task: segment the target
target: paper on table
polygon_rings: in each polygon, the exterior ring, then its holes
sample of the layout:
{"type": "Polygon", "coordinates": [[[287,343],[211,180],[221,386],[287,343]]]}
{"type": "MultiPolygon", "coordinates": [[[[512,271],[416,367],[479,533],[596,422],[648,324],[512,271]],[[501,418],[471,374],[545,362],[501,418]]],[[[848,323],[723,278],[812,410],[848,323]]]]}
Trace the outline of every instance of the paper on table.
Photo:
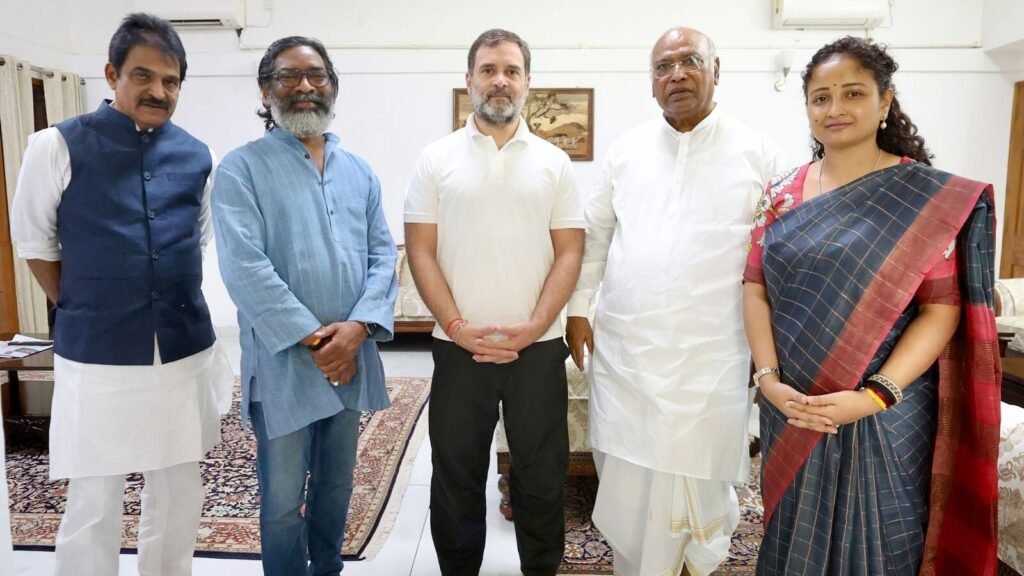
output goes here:
{"type": "Polygon", "coordinates": [[[16,334],[12,340],[8,341],[0,341],[0,359],[14,359],[21,358],[52,348],[52,341],[30,337],[22,334],[16,334]],[[11,346],[11,342],[17,343],[11,346]]]}

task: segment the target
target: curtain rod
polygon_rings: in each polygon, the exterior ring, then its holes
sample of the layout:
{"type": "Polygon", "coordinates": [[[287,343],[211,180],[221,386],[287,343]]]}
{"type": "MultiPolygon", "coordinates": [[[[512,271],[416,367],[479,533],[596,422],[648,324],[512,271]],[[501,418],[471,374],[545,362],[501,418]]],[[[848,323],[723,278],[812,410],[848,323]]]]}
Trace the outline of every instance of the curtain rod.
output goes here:
{"type": "MultiPolygon", "coordinates": [[[[44,75],[48,78],[54,78],[55,72],[35,66],[30,66],[31,71],[40,75],[44,75]]],[[[0,56],[0,66],[6,65],[6,59],[0,56]]],[[[16,68],[19,70],[23,70],[25,66],[21,63],[17,63],[16,68]]],[[[64,74],[61,74],[61,81],[67,81],[68,77],[64,74]]],[[[86,83],[84,79],[80,79],[80,85],[85,85],[86,83]]]]}

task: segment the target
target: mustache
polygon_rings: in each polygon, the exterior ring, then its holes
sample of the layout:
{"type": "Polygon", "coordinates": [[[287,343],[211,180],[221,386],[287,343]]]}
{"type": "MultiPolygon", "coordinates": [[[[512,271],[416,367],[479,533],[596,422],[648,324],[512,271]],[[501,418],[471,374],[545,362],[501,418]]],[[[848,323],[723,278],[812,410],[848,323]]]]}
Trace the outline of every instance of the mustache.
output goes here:
{"type": "Polygon", "coordinates": [[[293,94],[285,98],[283,102],[285,108],[290,108],[297,103],[310,102],[316,104],[320,109],[325,111],[329,109],[330,103],[327,98],[319,94],[313,93],[306,94],[293,94]]]}
{"type": "Polygon", "coordinates": [[[511,93],[503,89],[497,88],[487,93],[487,100],[497,96],[503,96],[508,99],[512,101],[512,97],[511,93]]]}
{"type": "Polygon", "coordinates": [[[147,97],[140,100],[140,105],[147,105],[154,106],[162,108],[166,110],[169,109],[169,102],[166,100],[161,100],[147,97]]]}

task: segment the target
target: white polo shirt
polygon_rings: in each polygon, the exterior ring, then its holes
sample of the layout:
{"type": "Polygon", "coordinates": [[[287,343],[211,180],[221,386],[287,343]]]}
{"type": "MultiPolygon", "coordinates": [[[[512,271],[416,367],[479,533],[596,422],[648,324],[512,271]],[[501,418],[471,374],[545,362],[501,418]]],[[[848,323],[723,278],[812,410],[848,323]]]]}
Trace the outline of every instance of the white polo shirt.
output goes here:
{"type": "MultiPolygon", "coordinates": [[[[550,230],[585,227],[583,205],[567,153],[531,133],[522,118],[513,138],[499,151],[492,137],[480,134],[471,115],[463,128],[428,145],[421,154],[406,193],[404,222],[438,225],[438,261],[462,317],[472,324],[513,324],[527,321],[533,312],[554,259],[550,230]]],[[[562,337],[563,329],[558,318],[537,341],[562,337]]],[[[433,330],[434,337],[449,340],[439,323],[433,330]]]]}

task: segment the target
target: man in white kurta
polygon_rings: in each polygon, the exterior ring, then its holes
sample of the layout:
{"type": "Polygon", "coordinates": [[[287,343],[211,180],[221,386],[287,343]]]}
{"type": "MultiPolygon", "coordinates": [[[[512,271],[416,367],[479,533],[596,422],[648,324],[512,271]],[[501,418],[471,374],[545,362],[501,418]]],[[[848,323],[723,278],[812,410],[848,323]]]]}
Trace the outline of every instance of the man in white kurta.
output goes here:
{"type": "Polygon", "coordinates": [[[711,573],[725,557],[740,514],[732,483],[747,481],[748,351],[744,337],[741,310],[741,280],[754,205],[771,176],[783,167],[777,147],[758,133],[718,110],[712,97],[719,73],[713,45],[702,33],[685,28],[666,31],[652,51],[652,90],[665,114],[626,133],[610,149],[586,211],[587,235],[582,273],[569,307],[568,341],[579,365],[584,342],[592,346],[590,416],[590,438],[601,479],[593,519],[614,549],[616,575],[679,575],[685,566],[692,576],[711,573]],[[600,285],[593,333],[585,316],[600,285]]]}
{"type": "Polygon", "coordinates": [[[139,533],[139,575],[184,576],[189,575],[204,494],[198,462],[219,439],[219,416],[230,403],[231,370],[215,343],[209,314],[201,293],[201,250],[210,238],[209,177],[214,163],[210,149],[169,121],[187,65],[179,38],[167,22],[141,13],[127,16],[112,40],[106,77],[116,96],[94,112],[66,121],[32,136],[21,168],[12,213],[12,237],[49,298],[56,303],[54,375],[55,379],[50,436],[50,477],[69,479],[67,506],[56,541],[56,575],[109,576],[118,572],[125,473],[142,472],[145,479],[139,533]]]}

